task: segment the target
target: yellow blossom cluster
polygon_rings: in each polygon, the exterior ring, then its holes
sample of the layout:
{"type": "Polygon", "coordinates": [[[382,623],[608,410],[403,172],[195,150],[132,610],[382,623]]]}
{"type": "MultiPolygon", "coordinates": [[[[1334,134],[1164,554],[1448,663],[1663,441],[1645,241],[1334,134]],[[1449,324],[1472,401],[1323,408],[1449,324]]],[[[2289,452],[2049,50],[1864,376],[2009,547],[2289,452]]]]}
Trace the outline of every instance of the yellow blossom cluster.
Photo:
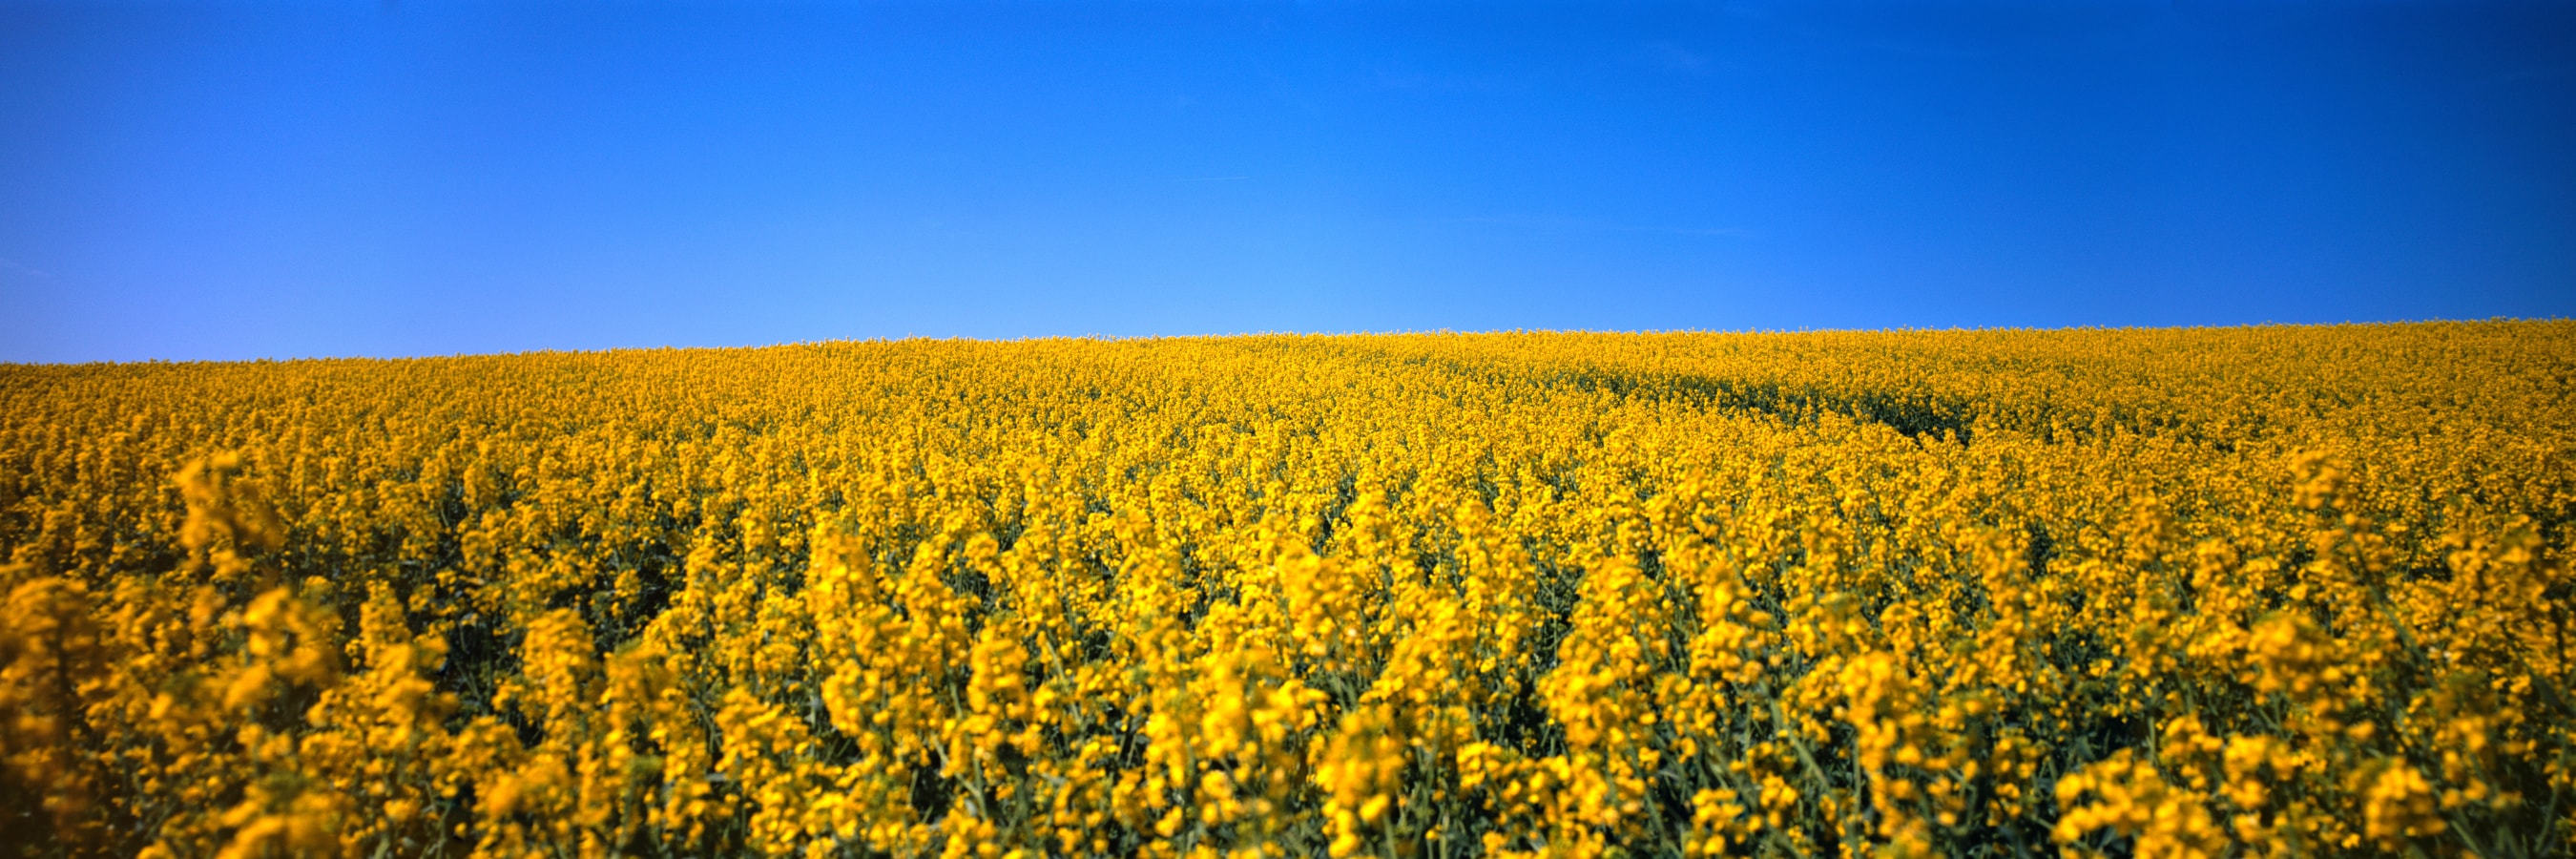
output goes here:
{"type": "Polygon", "coordinates": [[[2576,323],[2502,322],[2220,329],[1750,334],[1531,333],[828,343],[761,348],[248,363],[0,367],[0,849],[24,856],[1122,856],[2554,856],[2576,851],[2576,573],[2576,323]]]}

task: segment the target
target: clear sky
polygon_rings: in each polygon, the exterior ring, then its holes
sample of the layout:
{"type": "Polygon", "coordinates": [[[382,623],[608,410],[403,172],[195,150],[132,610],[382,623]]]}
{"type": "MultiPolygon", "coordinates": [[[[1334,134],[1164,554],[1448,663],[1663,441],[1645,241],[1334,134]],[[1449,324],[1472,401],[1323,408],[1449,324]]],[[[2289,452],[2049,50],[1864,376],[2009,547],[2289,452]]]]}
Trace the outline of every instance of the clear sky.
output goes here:
{"type": "Polygon", "coordinates": [[[0,362],[395,355],[921,336],[998,337],[1504,328],[1693,329],[2221,324],[2576,315],[2576,4],[2088,2],[1817,4],[509,3],[0,3],[0,362]]]}

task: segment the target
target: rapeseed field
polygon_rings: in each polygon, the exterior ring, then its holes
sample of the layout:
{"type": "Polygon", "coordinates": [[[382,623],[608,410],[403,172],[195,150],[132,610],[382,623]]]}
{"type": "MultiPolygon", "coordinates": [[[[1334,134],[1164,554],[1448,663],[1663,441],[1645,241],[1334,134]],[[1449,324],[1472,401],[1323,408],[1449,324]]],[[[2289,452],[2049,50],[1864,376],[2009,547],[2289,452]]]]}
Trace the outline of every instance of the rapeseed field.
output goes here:
{"type": "Polygon", "coordinates": [[[2553,856],[2576,850],[2576,573],[2576,323],[2555,321],[2207,329],[1765,334],[1501,334],[864,343],[422,359],[0,367],[0,842],[19,855],[268,856],[1686,856],[2553,856]]]}

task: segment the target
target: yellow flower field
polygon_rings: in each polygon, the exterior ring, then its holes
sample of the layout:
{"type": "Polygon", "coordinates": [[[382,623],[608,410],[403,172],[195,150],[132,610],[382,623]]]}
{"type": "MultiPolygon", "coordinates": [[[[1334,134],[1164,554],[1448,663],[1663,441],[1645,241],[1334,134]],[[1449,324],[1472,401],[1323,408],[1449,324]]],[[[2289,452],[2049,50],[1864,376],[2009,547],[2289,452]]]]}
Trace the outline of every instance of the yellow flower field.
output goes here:
{"type": "Polygon", "coordinates": [[[1505,334],[868,343],[428,359],[0,367],[0,842],[21,855],[272,856],[1269,856],[2568,855],[2576,828],[2576,573],[2576,322],[2497,322],[2217,329],[1765,334],[1505,334]]]}

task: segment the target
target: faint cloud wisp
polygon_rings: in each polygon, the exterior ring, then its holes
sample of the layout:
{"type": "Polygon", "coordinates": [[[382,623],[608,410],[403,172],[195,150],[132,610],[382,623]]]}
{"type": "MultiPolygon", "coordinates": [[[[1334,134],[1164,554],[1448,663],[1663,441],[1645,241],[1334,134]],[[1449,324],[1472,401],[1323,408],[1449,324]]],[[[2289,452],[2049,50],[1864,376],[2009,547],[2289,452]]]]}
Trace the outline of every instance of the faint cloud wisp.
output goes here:
{"type": "Polygon", "coordinates": [[[1708,73],[1711,64],[1709,58],[1668,41],[1658,41],[1647,44],[1646,49],[1650,62],[1667,71],[1691,75],[1702,75],[1708,73]]]}
{"type": "Polygon", "coordinates": [[[1758,231],[1734,227],[1693,227],[1641,224],[1629,224],[1578,218],[1526,215],[1501,215],[1497,216],[1471,216],[1425,220],[1421,223],[1439,224],[1489,225],[1542,231],[1608,233],[1644,233],[1753,239],[1762,237],[1758,231]]]}
{"type": "Polygon", "coordinates": [[[0,271],[48,280],[54,279],[53,275],[45,271],[28,266],[7,258],[0,258],[0,271]]]}

